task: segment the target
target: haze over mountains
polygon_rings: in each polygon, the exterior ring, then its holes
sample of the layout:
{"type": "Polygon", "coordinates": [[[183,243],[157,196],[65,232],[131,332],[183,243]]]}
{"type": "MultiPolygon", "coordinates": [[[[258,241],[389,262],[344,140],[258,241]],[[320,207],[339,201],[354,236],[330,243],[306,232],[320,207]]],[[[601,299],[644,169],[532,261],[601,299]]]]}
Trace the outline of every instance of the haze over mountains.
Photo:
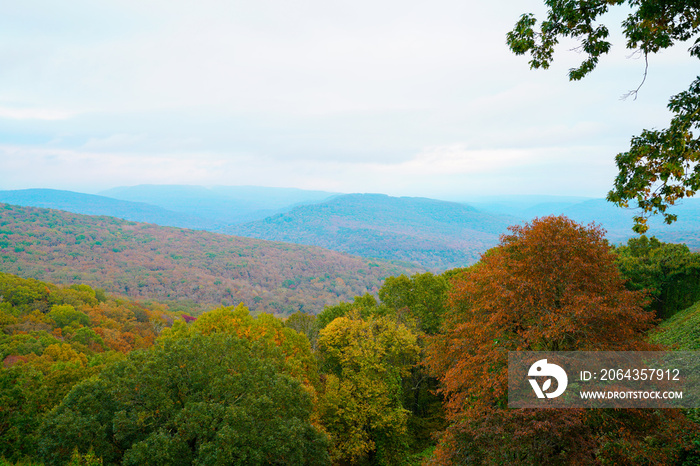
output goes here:
{"type": "Polygon", "coordinates": [[[312,191],[293,188],[275,188],[251,186],[216,186],[212,187],[171,185],[141,185],[130,187],[119,187],[100,192],[100,195],[120,200],[146,203],[179,213],[202,219],[210,224],[209,229],[219,228],[234,224],[257,220],[288,210],[294,206],[319,202],[337,194],[323,191],[312,191]]]}
{"type": "Polygon", "coordinates": [[[103,215],[115,217],[131,221],[145,222],[165,226],[208,230],[214,228],[215,223],[193,215],[171,211],[151,203],[125,201],[103,196],[51,189],[25,189],[27,190],[0,191],[0,202],[22,206],[56,209],[79,214],[90,215],[103,215]]]}
{"type": "MultiPolygon", "coordinates": [[[[634,211],[618,208],[602,199],[556,196],[505,196],[477,199],[469,204],[422,198],[395,197],[379,194],[343,194],[287,188],[243,187],[217,187],[144,185],[109,189],[98,195],[42,189],[0,192],[0,201],[18,205],[52,208],[83,214],[112,216],[129,220],[216,232],[262,239],[317,246],[370,258],[407,261],[434,271],[469,265],[477,261],[481,253],[496,244],[509,225],[519,224],[538,216],[563,214],[581,223],[597,222],[604,227],[611,242],[620,243],[635,235],[631,229],[634,211]]],[[[684,242],[694,249],[700,249],[700,200],[690,198],[674,208],[679,220],[671,225],[664,225],[660,218],[652,218],[650,234],[669,242],[684,242]]]]}

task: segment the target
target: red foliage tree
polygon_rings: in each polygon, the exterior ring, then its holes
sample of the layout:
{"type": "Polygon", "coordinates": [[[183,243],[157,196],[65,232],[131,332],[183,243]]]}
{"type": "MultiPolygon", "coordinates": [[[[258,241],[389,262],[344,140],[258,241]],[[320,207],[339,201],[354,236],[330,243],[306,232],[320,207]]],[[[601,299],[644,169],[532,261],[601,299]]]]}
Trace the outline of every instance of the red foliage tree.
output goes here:
{"type": "Polygon", "coordinates": [[[644,334],[654,323],[653,314],[644,311],[645,297],[640,293],[626,290],[614,262],[615,257],[600,227],[583,227],[564,217],[546,217],[525,225],[510,228],[511,233],[502,237],[500,245],[486,253],[480,262],[454,279],[442,333],[432,338],[427,364],[440,380],[450,423],[436,452],[438,464],[598,464],[606,458],[616,464],[629,464],[644,460],[644,464],[667,464],[681,449],[676,439],[683,417],[679,412],[642,410],[507,409],[507,351],[650,350],[656,349],[644,340],[644,334]]]}

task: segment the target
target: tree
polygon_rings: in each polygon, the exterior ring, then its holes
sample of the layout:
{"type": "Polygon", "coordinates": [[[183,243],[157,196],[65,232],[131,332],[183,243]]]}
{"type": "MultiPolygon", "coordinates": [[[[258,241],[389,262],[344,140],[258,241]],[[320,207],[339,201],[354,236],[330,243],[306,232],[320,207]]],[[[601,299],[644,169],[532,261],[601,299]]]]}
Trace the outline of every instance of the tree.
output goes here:
{"type": "MultiPolygon", "coordinates": [[[[688,51],[692,57],[700,58],[700,4],[682,0],[545,0],[548,10],[547,19],[539,24],[533,14],[524,14],[507,37],[508,46],[517,55],[530,53],[530,68],[548,68],[553,59],[554,49],[560,38],[569,37],[580,40],[580,51],[587,55],[580,66],[569,71],[569,80],[580,80],[596,67],[601,56],[609,52],[612,45],[608,40],[609,30],[604,24],[597,24],[598,19],[613,6],[627,5],[631,11],[622,24],[622,31],[627,40],[627,48],[641,52],[646,57],[684,41],[696,39],[688,51]]],[[[696,133],[700,128],[700,76],[687,90],[671,97],[668,107],[674,115],[667,130],[643,130],[641,135],[632,138],[630,150],[615,156],[619,172],[615,180],[614,187],[608,194],[608,200],[624,207],[634,200],[642,211],[635,219],[634,230],[642,234],[648,229],[646,222],[649,215],[661,213],[667,223],[672,223],[677,217],[667,212],[667,208],[682,198],[693,196],[700,188],[700,141],[696,133]]],[[[629,93],[636,97],[638,89],[629,93]]]]}
{"type": "MultiPolygon", "coordinates": [[[[365,321],[388,320],[408,329],[416,335],[416,342],[420,350],[420,360],[425,355],[425,335],[437,332],[442,321],[446,297],[447,281],[441,276],[425,273],[411,276],[388,277],[379,291],[380,303],[371,295],[367,294],[353,298],[353,302],[340,303],[334,306],[327,306],[322,313],[318,315],[315,324],[316,332],[325,328],[340,317],[348,317],[352,315],[365,321]]],[[[401,393],[401,404],[406,412],[406,426],[401,428],[401,434],[406,444],[407,450],[414,454],[419,454],[434,445],[433,433],[444,428],[444,411],[442,407],[442,398],[436,395],[437,380],[427,374],[426,369],[422,364],[414,364],[401,377],[401,387],[391,387],[391,393],[401,393]]],[[[327,388],[336,382],[332,373],[330,378],[326,378],[327,388]]],[[[326,370],[334,371],[326,363],[326,370]]],[[[346,387],[351,387],[350,382],[346,382],[346,387]]]]}
{"type": "Polygon", "coordinates": [[[321,419],[332,440],[332,459],[337,462],[356,464],[365,460],[372,464],[396,464],[406,454],[405,435],[409,412],[402,407],[402,377],[406,376],[418,359],[419,351],[415,334],[389,316],[370,316],[363,320],[358,311],[352,311],[346,316],[336,318],[321,331],[318,345],[325,375],[325,383],[320,402],[321,419]]]}
{"type": "Polygon", "coordinates": [[[646,290],[651,298],[648,309],[655,311],[659,318],[667,319],[676,313],[690,306],[700,299],[700,254],[691,252],[686,245],[680,244],[663,243],[655,238],[648,238],[643,235],[638,238],[631,238],[626,245],[615,248],[618,255],[617,262],[622,275],[628,279],[627,285],[628,289],[637,290],[646,290]]]}
{"type": "Polygon", "coordinates": [[[47,465],[65,464],[76,449],[82,454],[92,450],[108,464],[117,463],[128,465],[161,464],[327,464],[327,437],[310,423],[311,397],[300,381],[286,373],[285,356],[280,349],[265,340],[253,341],[224,333],[196,334],[161,339],[152,349],[131,352],[126,360],[108,367],[96,378],[89,379],[75,386],[59,406],[48,415],[41,430],[40,453],[47,465]]]}
{"type": "Polygon", "coordinates": [[[503,236],[500,245],[488,251],[481,261],[454,278],[442,333],[432,337],[427,364],[440,380],[450,424],[435,455],[439,464],[464,463],[478,464],[597,464],[606,460],[616,464],[668,464],[679,451],[679,413],[675,411],[624,410],[617,412],[602,410],[532,410],[507,408],[507,360],[509,351],[644,350],[654,348],[643,337],[654,321],[653,313],[644,311],[643,293],[627,290],[615,264],[615,257],[598,226],[583,227],[564,217],[546,217],[522,226],[510,227],[511,233],[503,236]]]}
{"type": "Polygon", "coordinates": [[[172,328],[162,331],[161,339],[180,338],[195,335],[229,334],[252,341],[265,342],[267,346],[279,348],[285,357],[285,369],[288,374],[298,379],[313,392],[314,386],[318,384],[318,377],[316,363],[307,337],[290,328],[285,327],[282,321],[269,314],[262,313],[256,317],[251,316],[245,305],[241,304],[235,307],[223,307],[212,310],[203,314],[193,323],[186,325],[181,321],[174,324],[172,328]]]}
{"type": "Polygon", "coordinates": [[[48,315],[53,319],[57,327],[62,328],[70,325],[83,326],[88,326],[90,322],[87,315],[77,310],[71,305],[66,304],[64,305],[54,305],[48,315]]]}
{"type": "MultiPolygon", "coordinates": [[[[411,276],[401,275],[397,277],[388,277],[378,293],[383,306],[389,308],[403,322],[418,332],[418,342],[421,349],[421,359],[425,358],[426,335],[433,335],[439,331],[443,320],[449,284],[443,275],[434,275],[430,272],[411,276]]],[[[424,364],[417,364],[411,368],[410,374],[403,379],[403,406],[410,411],[411,415],[408,420],[408,428],[412,451],[423,451],[435,444],[433,434],[445,428],[445,420],[442,397],[437,395],[438,379],[430,376],[424,364]]]]}
{"type": "Polygon", "coordinates": [[[301,311],[297,311],[289,316],[284,322],[284,326],[294,330],[301,334],[306,336],[310,343],[312,348],[315,348],[318,337],[318,332],[319,330],[316,323],[316,316],[307,314],[301,311]]]}
{"type": "Polygon", "coordinates": [[[396,277],[388,277],[379,291],[379,296],[383,304],[399,312],[405,310],[417,320],[418,328],[427,334],[435,334],[440,328],[444,311],[444,304],[448,287],[447,281],[441,276],[427,272],[423,274],[416,274],[410,277],[403,275],[396,277]]]}
{"type": "Polygon", "coordinates": [[[323,329],[334,320],[339,317],[344,317],[353,311],[359,312],[360,316],[365,317],[371,315],[380,313],[377,307],[377,302],[375,298],[369,294],[354,297],[353,302],[343,302],[330,306],[325,306],[323,311],[316,316],[316,325],[319,330],[323,329]]]}

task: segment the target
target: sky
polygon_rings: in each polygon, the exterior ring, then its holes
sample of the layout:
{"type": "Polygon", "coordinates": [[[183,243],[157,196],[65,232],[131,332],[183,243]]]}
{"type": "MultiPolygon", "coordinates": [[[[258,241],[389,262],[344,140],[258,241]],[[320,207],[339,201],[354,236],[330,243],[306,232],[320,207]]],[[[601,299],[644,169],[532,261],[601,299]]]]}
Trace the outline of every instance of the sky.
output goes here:
{"type": "Polygon", "coordinates": [[[645,61],[626,49],[618,28],[625,11],[612,12],[607,19],[612,31],[613,50],[590,76],[579,82],[568,82],[567,71],[581,60],[573,42],[561,45],[550,70],[529,70],[528,58],[511,54],[504,38],[522,13],[532,12],[543,18],[542,0],[502,0],[497,2],[442,0],[285,0],[65,0],[0,0],[0,189],[51,188],[93,193],[113,187],[143,184],[252,185],[348,192],[372,192],[463,201],[480,196],[523,194],[605,197],[616,174],[614,159],[642,129],[668,126],[667,98],[686,89],[697,74],[696,62],[682,45],[649,58],[649,74],[636,100],[619,98],[642,81],[645,61]]]}

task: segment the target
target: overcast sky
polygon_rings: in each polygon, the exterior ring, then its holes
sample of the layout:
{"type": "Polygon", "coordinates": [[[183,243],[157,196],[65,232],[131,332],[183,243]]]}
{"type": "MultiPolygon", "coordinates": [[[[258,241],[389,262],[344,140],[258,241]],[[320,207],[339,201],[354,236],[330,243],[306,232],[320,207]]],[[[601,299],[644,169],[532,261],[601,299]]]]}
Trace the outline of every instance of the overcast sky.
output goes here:
{"type": "MultiPolygon", "coordinates": [[[[455,200],[495,194],[548,194],[605,197],[616,173],[614,159],[643,128],[668,126],[668,96],[686,89],[698,72],[684,45],[650,58],[649,76],[636,101],[619,98],[641,82],[645,62],[632,56],[616,33],[612,52],[583,82],[569,83],[566,72],[583,58],[564,43],[550,71],[530,70],[525,57],[515,57],[505,45],[505,35],[523,12],[542,12],[541,0],[505,0],[492,2],[461,0],[197,0],[66,0],[0,0],[0,190],[42,187],[94,192],[116,186],[143,184],[248,185],[290,187],[345,192],[378,192],[455,200]]],[[[610,17],[616,32],[622,13],[610,17]]]]}

